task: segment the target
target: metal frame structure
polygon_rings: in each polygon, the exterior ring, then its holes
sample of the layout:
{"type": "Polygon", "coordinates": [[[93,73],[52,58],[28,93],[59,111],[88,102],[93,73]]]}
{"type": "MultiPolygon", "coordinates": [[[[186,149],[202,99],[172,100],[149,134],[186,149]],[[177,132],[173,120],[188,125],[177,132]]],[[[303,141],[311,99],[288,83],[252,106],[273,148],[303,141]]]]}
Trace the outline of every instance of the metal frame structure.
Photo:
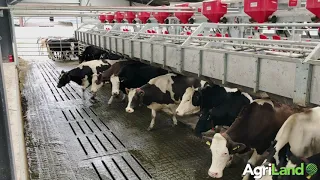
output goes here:
{"type": "MultiPolygon", "coordinates": [[[[130,24],[123,23],[119,24],[108,24],[113,27],[108,31],[106,31],[103,24],[85,25],[81,26],[76,32],[76,37],[79,41],[134,58],[147,61],[151,64],[155,63],[173,69],[181,73],[186,72],[194,74],[200,77],[202,76],[220,80],[223,85],[230,83],[250,88],[255,92],[262,91],[293,99],[294,103],[304,106],[306,106],[309,102],[320,105],[319,93],[315,77],[320,77],[320,64],[319,57],[320,47],[318,39],[302,38],[301,33],[314,30],[311,28],[305,28],[306,24],[300,23],[289,23],[263,24],[264,28],[259,24],[220,24],[212,23],[190,24],[160,24],[154,23],[144,24],[130,24]],[[256,32],[255,36],[259,36],[259,30],[267,27],[271,27],[275,29],[285,29],[289,30],[291,35],[288,40],[271,40],[251,39],[247,38],[248,32],[252,32],[256,26],[260,27],[256,32]],[[217,31],[230,33],[232,37],[213,37],[207,36],[217,31]],[[180,32],[188,27],[194,29],[191,35],[180,35],[180,32]],[[123,27],[133,27],[134,31],[123,31],[123,27]],[[149,29],[154,29],[158,33],[150,34],[145,31],[149,29]],[[170,30],[170,34],[161,34],[162,29],[170,30]],[[203,36],[198,36],[201,32],[203,36]]],[[[319,28],[320,24],[314,23],[308,23],[307,26],[319,28]]]]}

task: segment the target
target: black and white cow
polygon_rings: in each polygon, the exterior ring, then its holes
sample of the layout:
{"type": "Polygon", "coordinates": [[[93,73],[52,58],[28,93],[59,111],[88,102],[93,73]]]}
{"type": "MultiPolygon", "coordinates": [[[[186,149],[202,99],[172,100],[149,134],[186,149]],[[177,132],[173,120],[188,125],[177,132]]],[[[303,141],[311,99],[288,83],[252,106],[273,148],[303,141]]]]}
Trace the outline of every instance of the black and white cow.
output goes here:
{"type": "Polygon", "coordinates": [[[74,38],[63,38],[59,39],[49,38],[46,41],[46,45],[48,53],[49,58],[53,60],[61,60],[72,59],[72,56],[75,57],[78,55],[78,41],[74,38]]]}
{"type": "Polygon", "coordinates": [[[152,112],[152,119],[150,124],[148,130],[152,130],[155,124],[156,112],[161,110],[171,115],[172,114],[173,126],[177,125],[176,113],[176,109],[181,100],[182,97],[188,87],[201,87],[201,81],[195,78],[182,76],[177,74],[171,73],[167,73],[169,74],[164,75],[151,79],[148,83],[144,85],[139,88],[135,88],[127,89],[128,99],[128,104],[126,108],[126,112],[130,113],[134,113],[134,108],[142,104],[146,105],[152,112]]]}
{"type": "MultiPolygon", "coordinates": [[[[117,79],[112,78],[119,74],[120,71],[128,65],[137,64],[137,66],[144,66],[146,65],[138,61],[129,60],[131,61],[122,61],[114,63],[109,69],[98,75],[98,80],[97,78],[96,84],[99,85],[103,83],[110,82],[111,82],[112,85],[111,78],[113,82],[114,81],[117,79]]],[[[112,92],[112,95],[108,102],[108,105],[111,105],[112,101],[113,101],[114,97],[118,97],[120,95],[119,91],[114,91],[116,92],[112,92]]],[[[119,90],[119,86],[115,81],[114,84],[115,87],[112,86],[112,90],[113,89],[119,90]]],[[[122,102],[125,98],[125,94],[123,94],[122,102]]]]}
{"type": "Polygon", "coordinates": [[[107,60],[111,65],[123,59],[123,56],[122,56],[109,52],[106,51],[96,47],[92,45],[88,46],[84,50],[81,55],[79,55],[79,63],[81,64],[82,62],[94,60],[101,59],[107,60]]]}
{"type": "MultiPolygon", "coordinates": [[[[266,159],[263,164],[274,163],[278,166],[281,165],[281,159],[287,159],[279,152],[289,143],[290,149],[294,156],[307,158],[312,156],[320,152],[320,133],[319,129],[320,125],[320,107],[316,107],[307,110],[303,112],[294,114],[290,116],[287,120],[282,126],[278,132],[275,138],[275,143],[270,152],[267,159],[266,159]]],[[[266,180],[272,180],[271,176],[266,175],[261,179],[266,180]]]]}
{"type": "Polygon", "coordinates": [[[195,129],[196,136],[201,136],[201,132],[205,132],[218,125],[230,126],[238,115],[242,108],[246,105],[250,104],[253,100],[250,95],[235,88],[222,87],[218,85],[213,85],[209,86],[207,85],[202,88],[198,89],[190,88],[185,93],[176,113],[179,115],[187,114],[191,112],[195,112],[201,109],[201,115],[195,129]]]}
{"type": "Polygon", "coordinates": [[[147,64],[141,63],[132,63],[125,66],[124,66],[120,69],[119,73],[111,75],[110,81],[112,85],[112,97],[117,96],[120,94],[120,90],[123,94],[127,93],[125,89],[128,88],[137,88],[142,86],[148,83],[151,79],[168,73],[168,71],[161,68],[151,66],[147,64]]]}
{"type": "Polygon", "coordinates": [[[93,95],[92,96],[90,100],[96,100],[95,98],[97,90],[102,87],[103,83],[97,84],[96,83],[97,79],[99,74],[100,74],[109,68],[110,68],[111,65],[101,60],[92,60],[94,61],[90,61],[82,63],[75,68],[67,72],[63,71],[61,73],[57,86],[59,88],[63,87],[71,81],[72,81],[82,86],[83,96],[84,100],[85,99],[84,92],[90,85],[91,87],[91,91],[93,95]]]}

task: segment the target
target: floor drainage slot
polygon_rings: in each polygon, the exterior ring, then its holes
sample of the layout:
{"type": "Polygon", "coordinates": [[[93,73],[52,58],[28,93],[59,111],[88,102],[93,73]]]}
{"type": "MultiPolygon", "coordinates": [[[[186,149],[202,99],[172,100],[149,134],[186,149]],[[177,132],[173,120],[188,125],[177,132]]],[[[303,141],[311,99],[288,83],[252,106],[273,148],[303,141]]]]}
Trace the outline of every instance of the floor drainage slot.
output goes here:
{"type": "Polygon", "coordinates": [[[119,141],[121,140],[112,132],[111,132],[113,135],[119,142],[124,148],[126,146],[121,142],[123,141],[119,141]]]}
{"type": "Polygon", "coordinates": [[[91,120],[99,130],[99,131],[103,131],[101,129],[92,118],[91,120]]]}
{"type": "Polygon", "coordinates": [[[91,141],[88,137],[87,135],[86,137],[92,147],[97,154],[98,152],[94,146],[91,141]]]}
{"type": "Polygon", "coordinates": [[[123,160],[131,170],[139,180],[141,180],[141,179],[135,171],[127,161],[122,155],[121,157],[123,160]]]}
{"type": "Polygon", "coordinates": [[[95,163],[91,163],[94,169],[98,176],[100,180],[104,180],[101,178],[101,176],[94,164],[95,163]]]}
{"type": "Polygon", "coordinates": [[[106,134],[103,133],[104,136],[109,142],[113,147],[115,149],[117,149],[115,146],[106,135],[106,134]]]}
{"type": "Polygon", "coordinates": [[[70,123],[69,124],[69,125],[75,135],[76,137],[77,135],[74,129],[70,123]]]}
{"type": "Polygon", "coordinates": [[[79,114],[82,119],[84,119],[82,115],[81,114],[77,108],[76,110],[78,114],[79,114]]]}
{"type": "Polygon", "coordinates": [[[91,107],[89,107],[89,108],[96,117],[98,115],[93,111],[91,107]]]}
{"type": "Polygon", "coordinates": [[[84,135],[85,133],[79,122],[77,120],[76,124],[77,123],[83,133],[84,135]]]}
{"type": "Polygon", "coordinates": [[[93,131],[91,127],[90,127],[86,121],[84,121],[85,123],[88,127],[93,134],[93,131]]]}
{"type": "Polygon", "coordinates": [[[117,162],[112,158],[111,159],[116,166],[118,168],[125,179],[128,180],[128,179],[122,170],[119,166],[117,162]]]}
{"type": "Polygon", "coordinates": [[[141,164],[132,154],[130,154],[131,156],[139,165],[150,178],[152,179],[152,176],[151,175],[141,164]]]}
{"type": "Polygon", "coordinates": [[[61,109],[62,113],[67,121],[69,121],[64,111],[62,110],[61,109]]]}
{"type": "Polygon", "coordinates": [[[107,149],[97,136],[96,134],[95,136],[96,138],[101,145],[105,151],[109,151],[107,149]]]}
{"type": "Polygon", "coordinates": [[[113,180],[115,180],[115,178],[106,164],[102,159],[102,163],[103,165],[106,169],[110,175],[113,180]]]}
{"type": "Polygon", "coordinates": [[[110,130],[108,126],[100,119],[99,119],[102,124],[109,130],[110,130]]]}
{"type": "Polygon", "coordinates": [[[78,141],[80,145],[84,151],[87,156],[88,154],[83,145],[79,138],[77,138],[78,141]]]}
{"type": "Polygon", "coordinates": [[[86,114],[89,118],[91,117],[87,111],[83,108],[82,109],[86,114]]]}
{"type": "Polygon", "coordinates": [[[72,116],[75,121],[76,119],[74,115],[70,109],[69,111],[72,116]]]}

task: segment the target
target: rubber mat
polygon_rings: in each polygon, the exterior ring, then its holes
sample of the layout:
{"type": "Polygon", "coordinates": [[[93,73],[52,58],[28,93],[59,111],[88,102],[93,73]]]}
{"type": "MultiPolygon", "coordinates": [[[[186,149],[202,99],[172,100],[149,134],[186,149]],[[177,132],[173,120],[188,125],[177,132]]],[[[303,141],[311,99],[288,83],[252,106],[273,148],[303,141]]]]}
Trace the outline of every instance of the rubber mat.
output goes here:
{"type": "MultiPolygon", "coordinates": [[[[180,123],[177,127],[172,127],[172,121],[164,114],[157,114],[156,129],[150,132],[146,130],[151,120],[151,111],[145,108],[136,109],[135,113],[129,114],[125,112],[125,103],[115,100],[111,106],[107,106],[110,88],[106,85],[98,93],[98,103],[92,105],[88,100],[91,94],[86,92],[87,101],[82,99],[82,91],[80,87],[72,83],[60,89],[56,87],[60,70],[68,70],[76,66],[76,63],[54,63],[50,61],[33,61],[28,73],[25,87],[23,94],[27,100],[28,104],[26,131],[28,158],[31,174],[31,179],[119,179],[180,179],[208,179],[207,171],[211,162],[211,153],[207,145],[194,136],[191,129],[180,123]]],[[[241,179],[242,168],[228,168],[225,172],[224,179],[228,180],[241,179]]]]}

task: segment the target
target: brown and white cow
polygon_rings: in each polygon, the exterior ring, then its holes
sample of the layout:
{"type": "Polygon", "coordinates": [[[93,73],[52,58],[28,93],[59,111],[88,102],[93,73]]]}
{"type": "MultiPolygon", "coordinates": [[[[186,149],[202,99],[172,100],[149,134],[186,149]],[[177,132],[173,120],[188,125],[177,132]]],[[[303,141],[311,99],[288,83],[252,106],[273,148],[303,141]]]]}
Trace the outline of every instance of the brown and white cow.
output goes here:
{"type": "MultiPolygon", "coordinates": [[[[270,146],[282,124],[286,121],[288,117],[294,113],[290,107],[286,105],[282,105],[279,107],[275,107],[273,103],[270,99],[267,98],[263,99],[257,99],[243,109],[235,121],[228,130],[221,134],[217,132],[212,139],[210,148],[212,153],[212,163],[208,173],[210,177],[219,178],[223,176],[223,171],[227,164],[233,154],[239,153],[239,154],[247,152],[253,148],[254,152],[248,162],[248,164],[255,166],[257,162],[261,159],[261,156],[270,146]]],[[[251,176],[246,175],[243,179],[247,179],[251,176]]]]}

